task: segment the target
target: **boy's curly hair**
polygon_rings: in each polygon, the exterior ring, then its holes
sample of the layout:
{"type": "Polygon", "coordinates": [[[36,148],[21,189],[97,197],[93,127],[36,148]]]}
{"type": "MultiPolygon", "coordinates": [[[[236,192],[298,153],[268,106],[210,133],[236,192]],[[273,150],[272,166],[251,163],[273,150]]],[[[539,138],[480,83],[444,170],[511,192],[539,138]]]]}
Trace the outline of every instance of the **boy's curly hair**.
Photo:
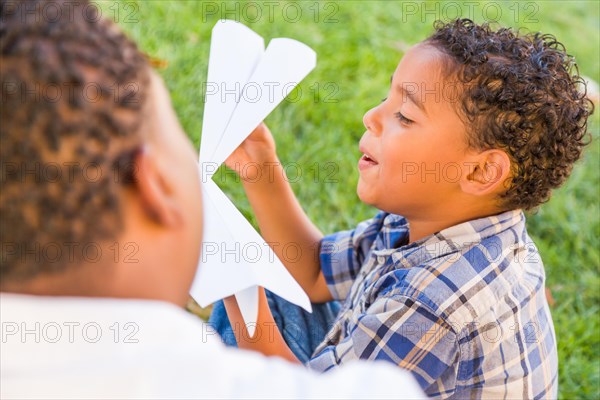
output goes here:
{"type": "Polygon", "coordinates": [[[145,57],[112,21],[102,18],[97,8],[87,1],[69,2],[55,0],[51,2],[41,1],[13,1],[0,3],[0,78],[2,91],[0,102],[0,231],[2,246],[0,269],[3,285],[9,281],[30,279],[41,273],[63,270],[65,265],[78,262],[87,256],[95,260],[94,242],[114,238],[121,228],[121,213],[119,201],[122,186],[132,183],[132,156],[141,144],[150,68],[145,57]]]}
{"type": "Polygon", "coordinates": [[[451,63],[443,67],[446,76],[453,76],[463,83],[464,88],[459,99],[459,112],[469,129],[468,136],[469,146],[480,150],[498,148],[507,152],[512,162],[510,183],[501,198],[501,206],[506,209],[532,209],[548,200],[552,189],[559,187],[571,173],[574,163],[580,158],[583,148],[587,143],[587,118],[593,111],[593,104],[581,89],[585,84],[572,57],[566,53],[564,46],[551,35],[537,33],[521,34],[509,28],[494,30],[488,24],[478,25],[468,19],[459,19],[446,23],[436,20],[435,31],[425,42],[441,51],[451,63]]]}

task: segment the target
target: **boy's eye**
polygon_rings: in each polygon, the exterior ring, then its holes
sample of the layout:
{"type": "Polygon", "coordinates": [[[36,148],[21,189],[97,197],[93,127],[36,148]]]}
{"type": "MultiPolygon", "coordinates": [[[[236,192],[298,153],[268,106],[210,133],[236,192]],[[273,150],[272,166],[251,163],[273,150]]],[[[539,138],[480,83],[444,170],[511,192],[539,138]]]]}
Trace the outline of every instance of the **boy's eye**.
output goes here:
{"type": "Polygon", "coordinates": [[[400,122],[404,124],[409,125],[413,123],[413,121],[405,117],[402,113],[398,112],[394,114],[400,121],[400,122]]]}

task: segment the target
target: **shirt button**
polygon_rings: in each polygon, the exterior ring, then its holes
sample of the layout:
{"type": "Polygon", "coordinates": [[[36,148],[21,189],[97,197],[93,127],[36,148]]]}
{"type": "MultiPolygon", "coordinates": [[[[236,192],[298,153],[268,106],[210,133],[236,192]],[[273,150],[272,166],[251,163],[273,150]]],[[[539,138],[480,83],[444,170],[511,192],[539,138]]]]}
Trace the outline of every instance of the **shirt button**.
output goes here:
{"type": "Polygon", "coordinates": [[[377,259],[378,263],[381,264],[385,263],[385,257],[383,256],[378,256],[377,259]]]}

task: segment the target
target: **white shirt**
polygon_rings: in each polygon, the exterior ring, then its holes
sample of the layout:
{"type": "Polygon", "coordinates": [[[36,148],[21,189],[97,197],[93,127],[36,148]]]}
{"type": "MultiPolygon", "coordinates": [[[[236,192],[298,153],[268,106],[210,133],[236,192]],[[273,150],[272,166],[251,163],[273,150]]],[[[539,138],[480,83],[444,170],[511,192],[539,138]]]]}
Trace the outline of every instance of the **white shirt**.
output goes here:
{"type": "Polygon", "coordinates": [[[425,398],[412,375],[388,363],[356,362],[322,376],[276,358],[268,358],[256,353],[228,348],[221,343],[216,333],[196,317],[173,305],[159,301],[91,298],[27,296],[2,293],[0,297],[1,342],[0,361],[0,393],[2,398],[151,398],[352,398],[425,398]]]}

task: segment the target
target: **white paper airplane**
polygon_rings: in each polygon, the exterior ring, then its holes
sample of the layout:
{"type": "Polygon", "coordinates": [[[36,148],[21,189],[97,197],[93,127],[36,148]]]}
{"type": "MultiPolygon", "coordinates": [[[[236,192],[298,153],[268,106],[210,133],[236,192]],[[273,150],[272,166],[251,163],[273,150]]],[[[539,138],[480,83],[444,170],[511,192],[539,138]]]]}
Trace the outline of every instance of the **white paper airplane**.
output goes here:
{"type": "Polygon", "coordinates": [[[316,65],[316,54],[311,48],[297,41],[284,38],[273,39],[265,51],[263,38],[240,23],[223,19],[215,25],[212,32],[200,153],[200,169],[203,185],[204,229],[202,253],[197,272],[191,291],[192,296],[203,308],[227,296],[235,295],[250,335],[253,336],[258,313],[258,286],[262,286],[311,313],[312,309],[309,298],[280,261],[269,246],[212,180],[213,174],[225,160],[286,96],[316,65]]]}

